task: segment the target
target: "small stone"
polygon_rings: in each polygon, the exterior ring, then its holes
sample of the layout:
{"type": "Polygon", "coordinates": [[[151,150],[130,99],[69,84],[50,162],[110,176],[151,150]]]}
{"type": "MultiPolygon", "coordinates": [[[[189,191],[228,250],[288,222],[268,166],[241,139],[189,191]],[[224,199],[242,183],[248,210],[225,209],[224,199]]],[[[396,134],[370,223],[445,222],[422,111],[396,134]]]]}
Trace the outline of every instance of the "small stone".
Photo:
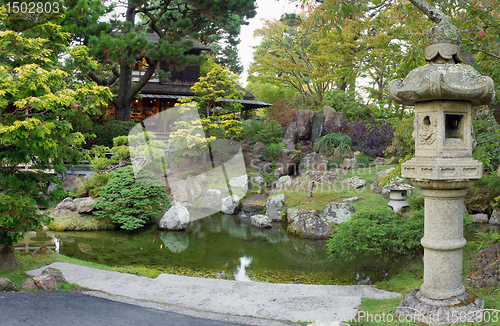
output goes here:
{"type": "Polygon", "coordinates": [[[258,215],[252,215],[251,218],[251,223],[254,227],[261,228],[271,228],[272,226],[272,219],[268,216],[260,214],[256,214],[258,215]]]}
{"type": "Polygon", "coordinates": [[[276,169],[273,176],[274,176],[274,178],[278,179],[282,177],[283,176],[284,176],[283,168],[281,167],[280,167],[276,169]]]}
{"type": "Polygon", "coordinates": [[[33,251],[32,256],[39,254],[46,254],[44,255],[52,254],[52,253],[48,248],[46,245],[43,245],[38,247],[33,251]]]}
{"type": "Polygon", "coordinates": [[[8,278],[4,277],[0,277],[0,291],[17,291],[17,287],[16,284],[9,280],[8,278]]]}
{"type": "Polygon", "coordinates": [[[34,282],[33,278],[28,278],[21,286],[21,290],[28,291],[38,291],[39,289],[35,282],[34,282]]]}
{"type": "Polygon", "coordinates": [[[488,223],[488,215],[486,214],[474,214],[472,215],[471,215],[474,220],[475,223],[484,224],[484,223],[488,223]]]}
{"type": "Polygon", "coordinates": [[[258,155],[264,155],[264,148],[266,148],[265,144],[261,142],[256,142],[254,145],[253,150],[253,154],[258,155]]]}
{"type": "Polygon", "coordinates": [[[232,178],[229,182],[228,185],[233,189],[240,189],[245,191],[251,188],[251,185],[250,178],[247,174],[240,176],[232,178]]]}
{"type": "Polygon", "coordinates": [[[362,187],[366,185],[366,180],[363,179],[357,176],[353,176],[353,177],[343,180],[343,184],[349,187],[351,187],[357,189],[362,187]]]}
{"type": "Polygon", "coordinates": [[[399,164],[399,159],[398,161],[397,157],[394,156],[390,158],[386,164],[388,165],[392,165],[399,164]]]}
{"type": "Polygon", "coordinates": [[[262,175],[256,175],[253,179],[252,177],[252,182],[258,185],[259,186],[265,185],[266,181],[263,177],[262,175]]]}
{"type": "Polygon", "coordinates": [[[494,225],[500,225],[500,212],[496,210],[494,210],[490,218],[489,223],[489,224],[494,225]]]}
{"type": "Polygon", "coordinates": [[[373,162],[374,165],[384,165],[385,163],[384,158],[382,157],[376,157],[373,162]]]}
{"type": "Polygon", "coordinates": [[[360,201],[364,198],[360,197],[352,197],[348,198],[343,198],[342,201],[351,203],[354,202],[360,201]]]}

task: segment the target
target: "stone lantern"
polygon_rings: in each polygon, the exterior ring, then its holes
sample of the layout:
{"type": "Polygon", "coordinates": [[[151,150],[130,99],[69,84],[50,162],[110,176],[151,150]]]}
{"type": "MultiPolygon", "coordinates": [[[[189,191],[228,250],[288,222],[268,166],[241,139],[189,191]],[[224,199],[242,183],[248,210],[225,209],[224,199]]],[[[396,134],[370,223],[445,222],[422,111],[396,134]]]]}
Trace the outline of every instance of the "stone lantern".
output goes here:
{"type": "Polygon", "coordinates": [[[415,69],[402,81],[398,80],[389,83],[389,94],[397,103],[415,106],[414,132],[413,137],[415,141],[415,157],[401,166],[402,177],[409,179],[412,184],[421,188],[421,192],[425,199],[425,231],[421,243],[424,248],[424,281],[421,287],[407,294],[396,311],[399,316],[419,322],[435,325],[481,320],[484,301],[465,289],[462,283],[462,249],[466,243],[463,233],[464,198],[468,190],[482,175],[482,163],[472,158],[472,106],[489,104],[494,96],[494,85],[492,79],[481,75],[470,65],[460,64],[464,61],[459,47],[461,34],[446,16],[439,24],[433,26],[428,33],[429,46],[425,49],[425,59],[431,63],[415,69]]]}

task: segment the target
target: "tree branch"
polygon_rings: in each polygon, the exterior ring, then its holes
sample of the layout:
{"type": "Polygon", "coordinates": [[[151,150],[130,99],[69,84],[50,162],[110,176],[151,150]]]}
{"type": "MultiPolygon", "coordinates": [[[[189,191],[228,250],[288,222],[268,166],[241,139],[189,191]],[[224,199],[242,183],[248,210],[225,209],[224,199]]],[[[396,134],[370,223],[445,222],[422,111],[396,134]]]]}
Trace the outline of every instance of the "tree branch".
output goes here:
{"type": "Polygon", "coordinates": [[[450,19],[449,17],[445,15],[442,11],[435,7],[431,5],[425,0],[410,0],[410,1],[415,7],[421,11],[426,15],[434,22],[438,24],[443,20],[446,19],[450,19]]]}

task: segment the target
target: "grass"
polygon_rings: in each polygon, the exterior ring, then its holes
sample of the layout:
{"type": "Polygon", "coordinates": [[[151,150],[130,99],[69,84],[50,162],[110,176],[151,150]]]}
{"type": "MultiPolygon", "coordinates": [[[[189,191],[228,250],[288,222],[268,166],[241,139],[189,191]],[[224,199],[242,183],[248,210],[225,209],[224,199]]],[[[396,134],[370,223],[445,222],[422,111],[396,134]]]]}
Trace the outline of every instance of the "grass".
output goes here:
{"type": "MultiPolygon", "coordinates": [[[[142,267],[112,267],[69,257],[52,252],[51,254],[40,254],[33,256],[30,252],[26,252],[22,250],[16,250],[16,258],[20,264],[15,269],[4,271],[0,271],[0,277],[6,277],[16,284],[19,289],[24,282],[31,276],[26,273],[26,271],[40,268],[55,262],[66,262],[99,269],[121,272],[126,273],[153,278],[157,277],[163,271],[142,267]]],[[[72,291],[76,289],[81,289],[81,286],[64,282],[59,285],[57,289],[72,291]]]]}
{"type": "Polygon", "coordinates": [[[90,214],[79,214],[76,212],[71,212],[71,213],[63,215],[56,216],[47,227],[53,231],[96,231],[113,230],[114,226],[112,222],[108,219],[102,219],[90,214]]]}

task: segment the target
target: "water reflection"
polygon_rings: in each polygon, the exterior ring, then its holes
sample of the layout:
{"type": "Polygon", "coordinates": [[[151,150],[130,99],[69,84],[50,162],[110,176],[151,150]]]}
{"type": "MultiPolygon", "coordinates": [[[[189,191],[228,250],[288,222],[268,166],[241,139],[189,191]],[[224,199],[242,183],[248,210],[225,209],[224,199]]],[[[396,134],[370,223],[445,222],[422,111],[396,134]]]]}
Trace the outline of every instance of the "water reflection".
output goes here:
{"type": "Polygon", "coordinates": [[[179,253],[185,250],[189,247],[189,238],[186,234],[182,233],[165,232],[161,231],[159,233],[159,237],[163,243],[164,244],[169,248],[172,253],[179,253]]]}
{"type": "Polygon", "coordinates": [[[240,266],[238,266],[237,271],[235,275],[235,280],[238,281],[244,281],[248,282],[252,280],[245,274],[245,270],[251,263],[253,259],[254,258],[250,257],[243,256],[245,257],[240,257],[240,266]]]}

